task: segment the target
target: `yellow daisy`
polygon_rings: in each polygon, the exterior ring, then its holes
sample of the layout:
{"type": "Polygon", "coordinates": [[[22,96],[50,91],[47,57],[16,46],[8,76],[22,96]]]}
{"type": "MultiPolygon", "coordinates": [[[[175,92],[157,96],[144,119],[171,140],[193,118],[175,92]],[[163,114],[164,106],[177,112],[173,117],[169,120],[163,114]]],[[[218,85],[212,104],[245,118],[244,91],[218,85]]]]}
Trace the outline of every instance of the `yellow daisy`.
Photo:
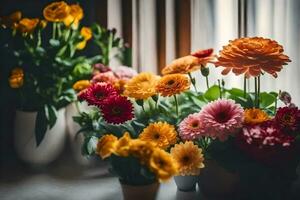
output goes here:
{"type": "Polygon", "coordinates": [[[199,175],[201,167],[202,168],[204,168],[204,163],[203,165],[204,158],[202,153],[202,149],[195,145],[191,141],[187,141],[184,143],[176,144],[171,150],[171,154],[178,166],[178,174],[182,176],[189,175],[199,175]]]}
{"type": "Polygon", "coordinates": [[[130,80],[126,83],[125,88],[124,95],[132,98],[139,99],[146,99],[156,94],[156,90],[155,88],[159,79],[159,76],[157,76],[151,73],[147,72],[143,72],[135,76],[130,80]]]}
{"type": "Polygon", "coordinates": [[[175,95],[185,91],[189,89],[191,84],[187,76],[186,75],[178,74],[168,74],[170,75],[166,75],[161,78],[156,87],[156,91],[162,95],[162,96],[166,97],[175,95]]]}
{"type": "Polygon", "coordinates": [[[139,136],[140,139],[144,141],[151,142],[156,146],[162,148],[162,149],[166,149],[172,145],[176,143],[177,139],[177,133],[174,126],[169,124],[165,122],[158,122],[154,123],[150,123],[142,132],[139,136]]]}
{"type": "Polygon", "coordinates": [[[106,135],[100,138],[97,144],[97,148],[96,153],[103,159],[104,159],[111,156],[112,153],[114,152],[117,140],[117,139],[118,138],[111,134],[107,135],[106,135]]]}

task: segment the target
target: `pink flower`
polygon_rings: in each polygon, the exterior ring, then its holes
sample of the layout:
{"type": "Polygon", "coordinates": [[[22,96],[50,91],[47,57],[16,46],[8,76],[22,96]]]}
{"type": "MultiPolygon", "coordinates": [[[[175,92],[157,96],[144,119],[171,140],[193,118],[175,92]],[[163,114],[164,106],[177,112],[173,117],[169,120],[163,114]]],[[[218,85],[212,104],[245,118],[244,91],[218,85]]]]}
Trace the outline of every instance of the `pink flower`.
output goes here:
{"type": "Polygon", "coordinates": [[[91,82],[94,83],[100,82],[104,82],[112,84],[114,84],[114,82],[118,80],[115,76],[113,72],[111,71],[106,72],[97,74],[92,78],[91,82]]]}
{"type": "Polygon", "coordinates": [[[237,134],[236,139],[236,143],[239,148],[251,157],[256,160],[264,163],[270,165],[274,165],[279,166],[277,165],[285,164],[285,161],[292,159],[294,153],[292,152],[295,150],[294,145],[295,138],[287,134],[280,129],[275,121],[270,120],[258,125],[249,125],[244,127],[241,133],[237,134]]]}
{"type": "Polygon", "coordinates": [[[184,140],[192,140],[200,138],[205,134],[202,131],[202,124],[200,120],[199,113],[193,113],[195,114],[191,114],[184,119],[179,125],[179,133],[180,137],[184,140]]]}
{"type": "Polygon", "coordinates": [[[222,141],[225,141],[230,135],[234,135],[238,131],[239,131],[242,126],[244,112],[242,108],[239,104],[237,104],[232,100],[220,99],[210,103],[203,107],[199,115],[200,120],[202,123],[202,130],[205,134],[205,135],[209,136],[213,138],[217,138],[222,141]]]}
{"type": "Polygon", "coordinates": [[[125,66],[121,66],[117,67],[117,68],[113,70],[116,76],[120,79],[124,80],[128,80],[132,78],[133,76],[137,75],[137,72],[133,69],[129,67],[125,66]]]}

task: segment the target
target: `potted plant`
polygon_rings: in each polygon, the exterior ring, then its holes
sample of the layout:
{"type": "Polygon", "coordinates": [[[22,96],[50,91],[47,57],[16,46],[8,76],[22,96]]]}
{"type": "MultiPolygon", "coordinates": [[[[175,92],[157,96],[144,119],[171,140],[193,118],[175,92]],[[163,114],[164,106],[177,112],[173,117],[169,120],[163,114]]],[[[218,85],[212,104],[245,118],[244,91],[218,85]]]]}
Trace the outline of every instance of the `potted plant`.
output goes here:
{"type": "Polygon", "coordinates": [[[54,2],[46,6],[43,11],[43,15],[44,19],[22,17],[21,12],[16,12],[8,16],[1,18],[2,27],[12,33],[13,37],[14,45],[10,44],[2,46],[15,57],[15,63],[12,67],[9,79],[9,84],[15,96],[17,109],[15,121],[15,143],[16,151],[23,160],[30,163],[41,164],[46,164],[54,160],[63,148],[66,128],[65,117],[65,108],[68,104],[76,99],[76,94],[71,87],[75,82],[88,76],[92,70],[91,66],[99,57],[89,59],[77,53],[84,48],[87,42],[93,36],[89,27],[80,27],[79,23],[83,16],[83,12],[81,8],[78,4],[69,5],[62,1],[60,2],[54,2]]]}

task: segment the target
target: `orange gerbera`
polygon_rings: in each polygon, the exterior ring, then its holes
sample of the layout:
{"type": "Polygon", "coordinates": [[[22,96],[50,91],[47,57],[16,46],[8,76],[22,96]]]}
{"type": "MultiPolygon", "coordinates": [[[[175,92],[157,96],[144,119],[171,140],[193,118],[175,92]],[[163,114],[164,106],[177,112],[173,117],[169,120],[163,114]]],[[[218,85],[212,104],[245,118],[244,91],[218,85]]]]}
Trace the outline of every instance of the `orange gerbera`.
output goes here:
{"type": "Polygon", "coordinates": [[[210,61],[214,59],[213,50],[214,49],[207,49],[205,50],[199,50],[195,52],[190,55],[179,58],[175,60],[170,64],[163,68],[162,73],[163,75],[170,74],[175,74],[177,73],[182,74],[186,74],[192,72],[201,68],[201,65],[204,66],[210,61]]]}
{"type": "Polygon", "coordinates": [[[290,61],[289,57],[283,53],[283,47],[273,40],[260,37],[255,37],[251,38],[247,37],[245,38],[241,38],[230,41],[228,45],[224,46],[220,53],[218,60],[215,64],[217,67],[222,66],[226,68],[222,72],[223,76],[227,74],[231,71],[237,75],[244,74],[248,78],[252,76],[258,76],[264,71],[270,74],[275,77],[277,77],[277,73],[290,61]]]}
{"type": "Polygon", "coordinates": [[[189,89],[191,83],[190,82],[187,76],[182,74],[168,74],[170,75],[166,75],[161,78],[156,87],[156,91],[165,97],[170,96],[177,94],[178,94],[189,89]]]}
{"type": "Polygon", "coordinates": [[[260,109],[252,108],[250,109],[245,109],[244,114],[244,122],[247,124],[258,124],[266,121],[270,119],[269,118],[268,114],[260,109]]]}

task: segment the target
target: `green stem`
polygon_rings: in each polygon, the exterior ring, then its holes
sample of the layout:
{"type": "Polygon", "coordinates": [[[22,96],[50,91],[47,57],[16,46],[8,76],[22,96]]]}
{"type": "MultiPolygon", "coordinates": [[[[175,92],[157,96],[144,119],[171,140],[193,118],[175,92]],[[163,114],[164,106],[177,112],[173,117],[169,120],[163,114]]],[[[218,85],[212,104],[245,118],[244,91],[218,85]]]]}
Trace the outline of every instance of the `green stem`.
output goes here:
{"type": "Polygon", "coordinates": [[[220,80],[218,78],[218,83],[220,94],[220,99],[222,99],[222,90],[220,80]]]}
{"type": "Polygon", "coordinates": [[[207,89],[209,89],[209,83],[208,76],[204,77],[206,78],[206,81],[207,89]]]}
{"type": "Polygon", "coordinates": [[[258,77],[258,91],[257,104],[258,109],[260,106],[260,74],[258,77]]]}
{"type": "Polygon", "coordinates": [[[54,21],[53,25],[52,38],[53,39],[55,39],[56,35],[56,23],[54,21]]]}
{"type": "Polygon", "coordinates": [[[155,103],[155,107],[157,110],[158,106],[159,100],[159,95],[157,95],[157,99],[155,103]]]}
{"type": "Polygon", "coordinates": [[[246,98],[247,90],[247,80],[245,75],[244,77],[244,98],[246,98]]]}
{"type": "Polygon", "coordinates": [[[80,107],[79,106],[79,102],[77,101],[73,102],[75,103],[75,107],[76,107],[78,113],[81,114],[82,113],[80,107]]]}
{"type": "Polygon", "coordinates": [[[254,80],[255,86],[255,97],[254,104],[257,109],[257,103],[258,97],[257,93],[258,94],[257,82],[257,78],[256,76],[254,80]]]}
{"type": "Polygon", "coordinates": [[[178,107],[178,101],[176,95],[174,95],[174,98],[176,106],[176,113],[178,117],[179,115],[179,107],[178,109],[179,105],[178,107]]]}
{"type": "Polygon", "coordinates": [[[195,80],[192,76],[190,72],[189,71],[188,75],[195,90],[197,92],[196,84],[195,80]]]}

